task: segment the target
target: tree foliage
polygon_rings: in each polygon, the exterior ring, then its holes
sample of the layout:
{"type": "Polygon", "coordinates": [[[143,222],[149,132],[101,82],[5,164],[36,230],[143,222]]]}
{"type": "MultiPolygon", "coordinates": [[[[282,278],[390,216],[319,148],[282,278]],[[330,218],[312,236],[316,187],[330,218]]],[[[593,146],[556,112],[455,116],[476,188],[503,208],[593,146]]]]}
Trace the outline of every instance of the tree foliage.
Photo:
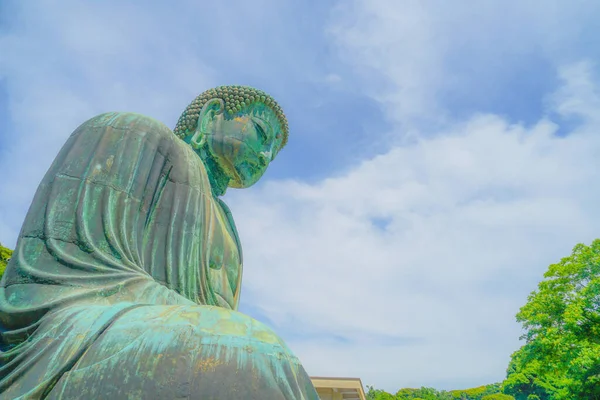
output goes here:
{"type": "Polygon", "coordinates": [[[525,333],[522,337],[527,342],[513,354],[507,372],[507,378],[503,384],[505,393],[511,394],[518,400],[540,400],[589,399],[600,398],[600,240],[595,240],[589,247],[582,244],[575,246],[571,256],[562,259],[559,263],[551,265],[538,286],[537,290],[531,293],[526,304],[517,315],[517,321],[522,323],[525,333]]]}
{"type": "Polygon", "coordinates": [[[412,389],[408,388],[399,390],[394,398],[394,399],[399,400],[414,400],[418,399],[427,400],[452,400],[451,396],[448,392],[444,391],[438,391],[433,388],[422,387],[418,389],[412,389]]]}
{"type": "Polygon", "coordinates": [[[0,243],[0,279],[4,273],[7,264],[12,254],[12,250],[9,249],[5,247],[0,243]]]}
{"type": "Polygon", "coordinates": [[[481,400],[513,400],[515,399],[513,396],[501,393],[496,393],[492,394],[486,395],[481,398],[481,400]]]}
{"type": "Polygon", "coordinates": [[[499,393],[501,389],[501,383],[487,385],[474,388],[448,391],[439,391],[432,388],[422,387],[418,389],[408,388],[401,389],[394,395],[379,389],[375,389],[371,386],[367,386],[368,390],[367,399],[372,400],[463,400],[494,400],[510,400],[515,399],[511,396],[499,397],[488,397],[499,393]]]}
{"type": "Polygon", "coordinates": [[[499,393],[501,390],[501,383],[494,383],[496,384],[491,384],[468,389],[458,390],[453,390],[449,392],[453,397],[451,398],[458,400],[482,400],[485,396],[499,393]]]}

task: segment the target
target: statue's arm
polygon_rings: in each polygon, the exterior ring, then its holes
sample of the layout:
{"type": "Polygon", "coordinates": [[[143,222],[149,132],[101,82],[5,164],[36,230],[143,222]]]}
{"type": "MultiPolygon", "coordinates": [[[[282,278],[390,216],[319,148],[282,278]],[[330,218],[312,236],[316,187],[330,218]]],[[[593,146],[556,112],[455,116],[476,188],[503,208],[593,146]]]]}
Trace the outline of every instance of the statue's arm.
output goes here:
{"type": "Polygon", "coordinates": [[[242,248],[237,229],[231,212],[229,208],[224,201],[219,198],[217,198],[218,203],[221,207],[225,214],[227,221],[232,232],[238,249],[240,259],[240,263],[242,263],[242,248]]]}

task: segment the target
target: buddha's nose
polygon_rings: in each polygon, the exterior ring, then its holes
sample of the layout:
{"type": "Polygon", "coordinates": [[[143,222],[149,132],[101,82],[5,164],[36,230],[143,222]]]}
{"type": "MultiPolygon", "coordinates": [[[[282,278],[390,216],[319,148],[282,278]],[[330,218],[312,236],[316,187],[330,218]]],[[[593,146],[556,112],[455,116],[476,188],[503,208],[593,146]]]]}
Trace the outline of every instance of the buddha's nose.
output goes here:
{"type": "Polygon", "coordinates": [[[271,153],[270,151],[264,152],[264,151],[259,153],[259,157],[260,163],[262,166],[266,166],[271,160],[271,153]]]}

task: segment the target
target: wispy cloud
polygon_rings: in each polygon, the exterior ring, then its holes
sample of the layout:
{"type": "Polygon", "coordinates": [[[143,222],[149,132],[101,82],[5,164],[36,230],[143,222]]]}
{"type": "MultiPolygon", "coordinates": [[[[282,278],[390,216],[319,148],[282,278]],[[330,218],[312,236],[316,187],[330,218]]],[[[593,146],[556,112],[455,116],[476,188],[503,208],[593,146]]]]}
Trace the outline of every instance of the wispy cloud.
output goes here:
{"type": "Polygon", "coordinates": [[[556,87],[555,69],[583,58],[599,58],[600,49],[588,40],[599,32],[594,21],[600,13],[600,3],[579,0],[576,7],[564,0],[467,2],[453,3],[435,0],[425,2],[413,0],[352,0],[340,2],[333,12],[328,32],[340,55],[361,74],[363,79],[357,82],[363,90],[381,102],[391,120],[401,125],[403,136],[426,130],[440,131],[449,120],[468,118],[473,112],[493,112],[533,122],[542,109],[543,96],[556,87]]]}

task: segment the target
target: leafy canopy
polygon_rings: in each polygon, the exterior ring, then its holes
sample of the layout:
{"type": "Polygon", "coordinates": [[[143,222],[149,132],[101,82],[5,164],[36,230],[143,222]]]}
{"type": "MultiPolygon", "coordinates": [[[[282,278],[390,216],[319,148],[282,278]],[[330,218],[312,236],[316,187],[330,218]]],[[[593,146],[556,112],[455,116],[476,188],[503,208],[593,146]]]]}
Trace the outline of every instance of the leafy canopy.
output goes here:
{"type": "Polygon", "coordinates": [[[0,279],[4,273],[7,264],[12,254],[12,250],[9,249],[5,247],[0,243],[0,279]]]}
{"type": "Polygon", "coordinates": [[[513,354],[507,372],[507,378],[503,384],[505,393],[511,394],[518,400],[549,399],[553,400],[595,398],[600,398],[600,240],[596,240],[589,246],[579,244],[574,248],[571,256],[562,259],[559,263],[551,265],[538,286],[537,290],[531,293],[526,304],[517,315],[517,321],[522,323],[525,333],[522,337],[527,343],[513,354]]]}
{"type": "Polygon", "coordinates": [[[501,384],[497,383],[469,389],[446,391],[439,391],[433,388],[422,387],[418,389],[408,388],[401,389],[394,395],[378,389],[375,389],[371,386],[367,386],[368,390],[367,399],[372,400],[463,400],[515,400],[512,396],[500,394],[501,384]],[[488,397],[498,395],[505,397],[488,397]]]}

